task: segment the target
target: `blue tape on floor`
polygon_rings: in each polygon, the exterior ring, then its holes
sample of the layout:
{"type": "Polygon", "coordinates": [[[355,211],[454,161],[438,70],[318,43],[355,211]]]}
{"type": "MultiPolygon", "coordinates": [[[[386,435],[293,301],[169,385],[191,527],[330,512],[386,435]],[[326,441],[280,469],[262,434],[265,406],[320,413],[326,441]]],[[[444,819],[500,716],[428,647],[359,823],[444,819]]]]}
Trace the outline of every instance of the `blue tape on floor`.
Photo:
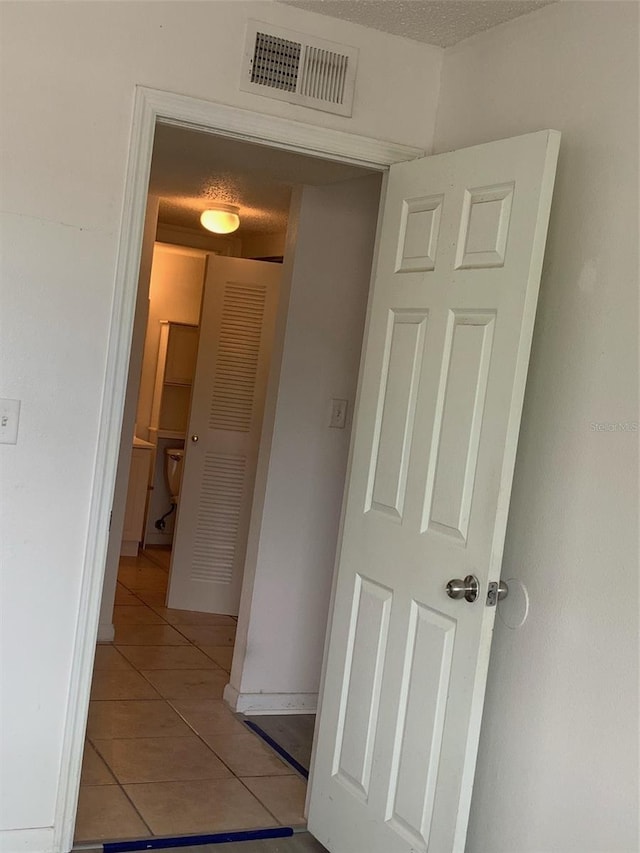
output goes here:
{"type": "Polygon", "coordinates": [[[290,837],[294,834],[292,827],[278,827],[265,829],[172,837],[152,838],[130,841],[104,843],[103,847],[104,853],[126,853],[130,851],[152,850],[202,845],[206,845],[290,837]]]}
{"type": "Polygon", "coordinates": [[[304,767],[268,734],[255,723],[249,720],[244,720],[244,723],[270,746],[307,780],[309,776],[308,770],[304,767]]]}

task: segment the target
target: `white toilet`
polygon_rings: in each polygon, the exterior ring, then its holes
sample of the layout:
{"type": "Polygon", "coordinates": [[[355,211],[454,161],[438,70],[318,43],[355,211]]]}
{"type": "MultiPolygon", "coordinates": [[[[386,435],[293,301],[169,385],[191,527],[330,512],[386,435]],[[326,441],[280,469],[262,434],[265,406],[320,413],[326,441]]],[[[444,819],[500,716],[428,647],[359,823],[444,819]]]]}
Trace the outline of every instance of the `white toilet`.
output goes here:
{"type": "Polygon", "coordinates": [[[169,447],[165,449],[165,474],[171,497],[171,502],[177,506],[178,504],[184,457],[184,449],[180,448],[171,448],[169,447]]]}

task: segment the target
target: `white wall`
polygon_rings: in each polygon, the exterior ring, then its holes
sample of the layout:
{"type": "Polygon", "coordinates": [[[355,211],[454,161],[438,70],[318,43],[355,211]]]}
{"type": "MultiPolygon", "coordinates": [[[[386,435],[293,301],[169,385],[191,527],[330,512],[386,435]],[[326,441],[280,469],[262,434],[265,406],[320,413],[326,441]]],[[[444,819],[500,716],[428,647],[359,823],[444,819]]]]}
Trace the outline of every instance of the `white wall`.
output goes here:
{"type": "Polygon", "coordinates": [[[526,398],[502,576],[521,578],[531,593],[530,617],[522,628],[510,631],[497,619],[467,848],[470,853],[627,853],[638,850],[638,432],[592,431],[592,423],[637,422],[638,212],[638,7],[636,3],[562,2],[471,39],[446,52],[436,134],[436,150],[441,151],[543,128],[558,128],[563,136],[526,398]]]}
{"type": "Polygon", "coordinates": [[[93,480],[134,88],[139,84],[426,148],[431,146],[441,54],[440,50],[276,4],[234,2],[0,3],[0,108],[4,117],[0,134],[2,201],[2,332],[0,336],[1,396],[22,399],[19,444],[2,448],[2,637],[0,666],[3,682],[1,731],[0,822],[7,849],[41,850],[52,847],[66,715],[83,709],[67,707],[93,480]],[[360,67],[353,118],[334,116],[237,91],[245,21],[250,16],[360,47],[360,67]]]}
{"type": "Polygon", "coordinates": [[[242,257],[249,258],[265,258],[281,256],[284,254],[286,239],[286,231],[279,233],[271,233],[265,234],[259,233],[249,234],[242,237],[242,257]]]}
{"type": "Polygon", "coordinates": [[[241,256],[242,241],[236,234],[225,237],[208,232],[203,229],[197,230],[185,227],[159,222],[158,225],[156,239],[160,242],[197,249],[226,256],[241,256]]]}
{"type": "Polygon", "coordinates": [[[232,690],[225,695],[241,710],[314,710],[316,706],[347,459],[351,419],[357,379],[371,269],[381,178],[373,175],[323,187],[304,187],[294,227],[296,234],[291,270],[291,286],[272,442],[266,481],[258,474],[233,669],[231,675],[232,690]],[[337,429],[328,426],[332,398],[349,400],[347,428],[337,429]]]}

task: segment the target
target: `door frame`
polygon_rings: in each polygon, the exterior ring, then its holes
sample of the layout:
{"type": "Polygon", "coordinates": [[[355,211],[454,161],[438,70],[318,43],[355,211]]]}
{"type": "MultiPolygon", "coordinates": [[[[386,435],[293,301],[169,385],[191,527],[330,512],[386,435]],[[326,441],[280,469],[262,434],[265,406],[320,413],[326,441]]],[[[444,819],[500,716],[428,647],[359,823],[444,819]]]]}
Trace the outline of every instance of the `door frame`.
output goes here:
{"type": "Polygon", "coordinates": [[[414,159],[427,153],[422,149],[394,143],[141,86],[137,86],[135,92],[123,201],[100,418],[78,610],[74,634],[71,674],[65,718],[63,746],[55,814],[53,847],[55,851],[70,850],[73,842],[85,733],[113,499],[125,401],[152,152],[156,123],[162,123],[331,160],[384,172],[394,163],[414,159]]]}

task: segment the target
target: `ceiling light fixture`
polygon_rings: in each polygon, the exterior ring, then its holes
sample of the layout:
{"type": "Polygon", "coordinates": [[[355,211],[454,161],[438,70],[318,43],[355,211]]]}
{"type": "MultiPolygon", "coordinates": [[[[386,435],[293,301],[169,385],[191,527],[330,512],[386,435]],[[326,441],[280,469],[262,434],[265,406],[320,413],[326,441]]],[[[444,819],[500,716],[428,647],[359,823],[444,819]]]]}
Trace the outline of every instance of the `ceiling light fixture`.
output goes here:
{"type": "Polygon", "coordinates": [[[217,204],[214,208],[207,209],[201,214],[200,221],[203,227],[212,232],[219,234],[228,234],[237,230],[240,224],[239,209],[237,206],[228,204],[217,204]]]}

